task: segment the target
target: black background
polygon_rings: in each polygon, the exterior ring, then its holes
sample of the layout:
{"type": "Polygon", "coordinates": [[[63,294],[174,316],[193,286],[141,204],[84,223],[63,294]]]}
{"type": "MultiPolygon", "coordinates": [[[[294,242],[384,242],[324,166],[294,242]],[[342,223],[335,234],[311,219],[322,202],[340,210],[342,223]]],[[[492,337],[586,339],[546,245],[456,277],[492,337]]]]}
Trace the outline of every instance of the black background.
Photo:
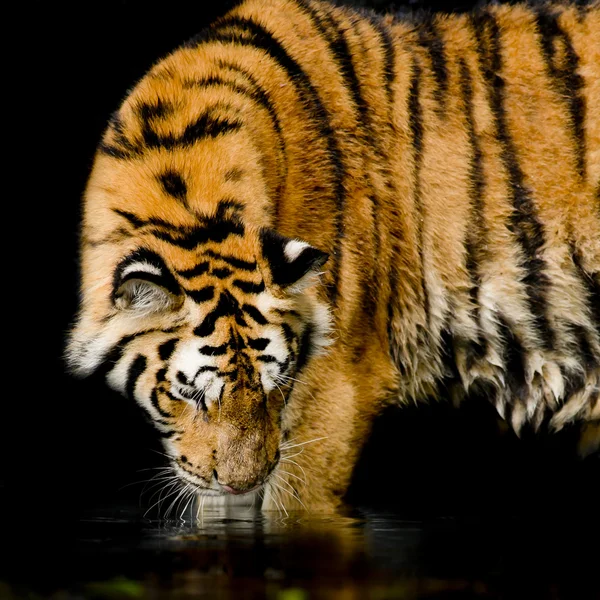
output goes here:
{"type": "MultiPolygon", "coordinates": [[[[96,380],[77,381],[65,374],[62,356],[64,337],[77,307],[77,267],[79,204],[96,145],[107,120],[129,88],[158,59],[200,30],[233,3],[169,2],[158,10],[151,3],[123,1],[39,8],[4,26],[16,26],[7,60],[17,70],[15,79],[5,75],[6,131],[17,130],[4,140],[10,155],[5,204],[11,208],[4,223],[7,252],[4,267],[14,272],[5,289],[10,334],[6,335],[5,392],[2,423],[3,463],[0,482],[11,514],[49,522],[72,520],[100,505],[136,504],[142,485],[126,485],[149,478],[144,468],[162,465],[159,443],[137,408],[96,380]]],[[[484,402],[472,402],[460,411],[443,404],[393,411],[375,427],[379,434],[364,454],[351,497],[364,502],[366,488],[377,503],[392,500],[398,511],[446,514],[504,511],[591,509],[598,464],[593,458],[582,462],[575,460],[573,431],[568,430],[559,435],[518,438],[498,425],[493,409],[484,402]]],[[[451,3],[426,4],[449,9],[451,3]]],[[[464,2],[455,7],[469,8],[464,2]]]]}

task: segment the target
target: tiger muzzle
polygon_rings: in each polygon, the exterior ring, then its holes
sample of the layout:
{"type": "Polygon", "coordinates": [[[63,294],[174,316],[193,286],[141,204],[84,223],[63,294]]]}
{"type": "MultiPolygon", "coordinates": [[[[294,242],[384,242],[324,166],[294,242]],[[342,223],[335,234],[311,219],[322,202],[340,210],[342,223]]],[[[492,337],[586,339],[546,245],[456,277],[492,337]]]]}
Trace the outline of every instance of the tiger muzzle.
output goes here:
{"type": "Polygon", "coordinates": [[[261,486],[276,465],[279,457],[278,447],[279,435],[269,435],[263,430],[255,430],[250,433],[246,431],[240,430],[219,436],[217,444],[216,461],[214,472],[216,480],[225,491],[232,494],[241,494],[249,492],[261,486]]]}

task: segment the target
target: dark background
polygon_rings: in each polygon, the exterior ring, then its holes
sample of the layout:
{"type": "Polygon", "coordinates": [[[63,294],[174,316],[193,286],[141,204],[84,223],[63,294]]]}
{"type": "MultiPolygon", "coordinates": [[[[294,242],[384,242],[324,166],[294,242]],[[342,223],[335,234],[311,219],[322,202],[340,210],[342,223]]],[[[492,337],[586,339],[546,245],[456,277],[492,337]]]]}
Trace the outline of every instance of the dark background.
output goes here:
{"type": "MultiPolygon", "coordinates": [[[[18,76],[5,92],[7,125],[17,130],[4,141],[12,158],[6,178],[11,183],[5,202],[18,216],[5,219],[5,239],[10,242],[6,261],[17,273],[5,289],[13,332],[4,340],[9,356],[1,438],[5,445],[0,481],[2,500],[9,502],[7,515],[18,515],[19,528],[30,519],[37,524],[73,521],[98,507],[137,504],[142,485],[126,485],[149,478],[147,468],[161,465],[160,447],[152,430],[133,403],[111,392],[101,381],[77,381],[65,374],[62,359],[64,337],[77,307],[77,267],[79,204],[95,148],[108,117],[132,85],[158,59],[196,33],[234,2],[168,2],[159,10],[141,0],[30,9],[32,13],[4,25],[9,30],[13,24],[19,37],[6,61],[17,66],[18,76]]],[[[481,400],[456,411],[443,403],[391,412],[377,424],[375,441],[366,449],[352,489],[353,500],[384,505],[393,499],[394,509],[412,514],[473,514],[538,510],[548,511],[592,510],[599,462],[593,458],[582,462],[575,459],[573,430],[554,436],[524,436],[523,441],[498,423],[493,409],[481,400]]],[[[415,3],[411,7],[468,9],[473,3],[415,3]]],[[[384,8],[387,2],[355,2],[384,8]]]]}

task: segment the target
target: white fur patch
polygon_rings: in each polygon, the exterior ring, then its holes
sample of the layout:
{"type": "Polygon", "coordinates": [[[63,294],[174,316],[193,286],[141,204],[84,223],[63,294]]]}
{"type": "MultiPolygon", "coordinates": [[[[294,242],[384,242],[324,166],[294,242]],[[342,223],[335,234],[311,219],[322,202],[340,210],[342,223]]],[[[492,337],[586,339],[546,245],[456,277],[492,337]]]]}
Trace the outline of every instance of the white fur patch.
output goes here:
{"type": "Polygon", "coordinates": [[[307,243],[296,239],[292,239],[285,245],[284,252],[285,256],[289,262],[293,262],[302,252],[302,251],[311,246],[307,243]]]}
{"type": "Polygon", "coordinates": [[[145,261],[141,261],[139,262],[135,262],[128,265],[124,268],[121,274],[122,278],[130,273],[135,272],[144,272],[156,275],[162,275],[161,269],[154,265],[145,261]]]}

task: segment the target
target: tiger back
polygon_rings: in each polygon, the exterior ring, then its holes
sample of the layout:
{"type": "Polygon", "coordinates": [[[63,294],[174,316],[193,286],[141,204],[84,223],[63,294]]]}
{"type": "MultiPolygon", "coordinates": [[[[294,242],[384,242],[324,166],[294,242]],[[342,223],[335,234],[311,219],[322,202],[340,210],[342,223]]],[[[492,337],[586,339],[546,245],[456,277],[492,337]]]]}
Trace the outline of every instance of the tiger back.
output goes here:
{"type": "Polygon", "coordinates": [[[85,193],[81,240],[81,309],[68,342],[67,359],[74,374],[104,373],[110,386],[135,399],[158,427],[173,469],[189,491],[219,503],[260,494],[263,508],[330,510],[341,503],[373,419],[388,405],[445,397],[459,404],[470,392],[487,397],[517,432],[524,427],[559,429],[572,421],[586,423],[585,452],[597,450],[600,440],[600,14],[599,5],[491,6],[469,14],[403,18],[385,17],[309,0],[246,0],[197,37],[157,63],[128,94],[103,135],[85,193]]]}

